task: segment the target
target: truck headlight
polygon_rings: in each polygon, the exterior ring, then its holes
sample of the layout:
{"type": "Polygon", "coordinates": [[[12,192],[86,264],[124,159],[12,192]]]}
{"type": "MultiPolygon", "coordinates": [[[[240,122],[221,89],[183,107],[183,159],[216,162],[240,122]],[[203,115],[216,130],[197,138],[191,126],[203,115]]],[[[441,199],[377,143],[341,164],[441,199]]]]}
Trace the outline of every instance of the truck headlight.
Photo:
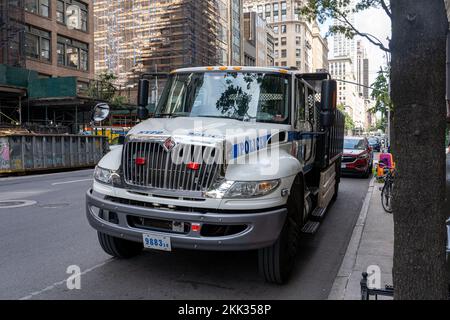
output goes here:
{"type": "Polygon", "coordinates": [[[217,183],[208,191],[205,194],[206,197],[213,198],[248,198],[259,197],[267,195],[276,190],[276,189],[280,184],[280,179],[275,180],[257,181],[228,181],[224,180],[217,183]]]}
{"type": "Polygon", "coordinates": [[[94,172],[94,179],[99,182],[104,184],[113,185],[119,185],[121,184],[121,180],[119,175],[116,171],[103,168],[96,166],[94,172]]]}

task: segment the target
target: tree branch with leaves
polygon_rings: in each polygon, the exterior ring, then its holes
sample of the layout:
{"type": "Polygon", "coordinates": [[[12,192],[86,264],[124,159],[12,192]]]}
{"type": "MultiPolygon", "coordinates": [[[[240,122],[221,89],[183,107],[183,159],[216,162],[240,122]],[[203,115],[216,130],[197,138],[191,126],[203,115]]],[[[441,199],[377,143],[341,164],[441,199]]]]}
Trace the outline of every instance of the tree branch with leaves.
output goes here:
{"type": "Polygon", "coordinates": [[[384,0],[359,0],[353,8],[351,0],[308,0],[305,6],[301,10],[303,15],[312,20],[317,19],[320,23],[324,23],[328,19],[334,19],[340,22],[340,24],[335,24],[329,27],[328,35],[343,34],[348,38],[353,38],[356,36],[360,36],[367,39],[371,43],[386,52],[390,52],[390,48],[386,47],[380,39],[369,33],[359,30],[349,18],[349,14],[360,12],[372,8],[381,8],[385,11],[389,18],[392,16],[389,7],[384,0]]]}

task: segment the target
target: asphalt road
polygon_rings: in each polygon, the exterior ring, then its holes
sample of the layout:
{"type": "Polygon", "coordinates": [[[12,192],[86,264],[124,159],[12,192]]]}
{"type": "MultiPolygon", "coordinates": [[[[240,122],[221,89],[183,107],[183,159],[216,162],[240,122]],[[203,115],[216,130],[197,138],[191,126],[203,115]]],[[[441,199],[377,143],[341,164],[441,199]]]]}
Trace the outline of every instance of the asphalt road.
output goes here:
{"type": "Polygon", "coordinates": [[[267,284],[258,276],[256,252],[204,252],[180,250],[170,253],[146,251],[139,257],[126,261],[112,259],[102,251],[98,244],[96,233],[89,225],[85,217],[84,204],[84,195],[91,183],[92,169],[74,172],[7,178],[0,178],[0,200],[31,200],[30,206],[14,208],[0,207],[0,299],[326,299],[338,271],[368,188],[369,179],[343,178],[338,199],[330,210],[316,235],[303,237],[302,245],[291,281],[285,286],[267,284]],[[69,290],[65,280],[71,275],[65,272],[71,264],[81,267],[81,289],[69,290]]]}

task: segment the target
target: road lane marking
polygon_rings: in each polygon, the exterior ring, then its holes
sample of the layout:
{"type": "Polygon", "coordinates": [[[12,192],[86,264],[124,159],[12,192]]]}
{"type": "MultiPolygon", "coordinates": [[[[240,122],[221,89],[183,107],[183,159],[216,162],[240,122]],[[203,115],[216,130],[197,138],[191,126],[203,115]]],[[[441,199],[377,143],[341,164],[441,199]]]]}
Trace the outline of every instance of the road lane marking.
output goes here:
{"type": "Polygon", "coordinates": [[[52,183],[51,185],[53,186],[58,185],[68,184],[81,182],[92,181],[93,179],[91,178],[89,179],[75,180],[63,182],[52,183]]]}
{"type": "Polygon", "coordinates": [[[35,205],[37,202],[33,200],[0,200],[0,209],[10,209],[23,207],[35,205]]]}
{"type": "MultiPolygon", "coordinates": [[[[68,278],[67,278],[60,281],[54,283],[48,286],[41,290],[33,292],[28,295],[18,299],[19,300],[29,300],[36,296],[54,289],[59,286],[66,284],[68,278]]],[[[112,258],[111,259],[96,265],[88,269],[87,269],[79,274],[81,276],[93,271],[104,266],[109,263],[116,260],[116,259],[112,258]]]]}

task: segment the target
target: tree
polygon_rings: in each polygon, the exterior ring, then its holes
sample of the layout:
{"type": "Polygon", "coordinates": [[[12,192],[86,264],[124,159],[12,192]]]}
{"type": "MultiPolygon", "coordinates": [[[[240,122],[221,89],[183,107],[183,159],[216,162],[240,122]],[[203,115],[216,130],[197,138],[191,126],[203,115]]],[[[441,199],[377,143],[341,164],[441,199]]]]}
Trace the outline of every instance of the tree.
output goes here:
{"type": "Polygon", "coordinates": [[[392,104],[391,99],[389,93],[389,88],[388,81],[386,75],[389,71],[381,69],[378,73],[377,77],[372,85],[373,91],[372,89],[371,97],[375,102],[375,106],[368,111],[374,114],[380,112],[383,118],[386,118],[388,114],[388,110],[392,111],[392,104]]]}
{"type": "Polygon", "coordinates": [[[446,68],[446,37],[448,26],[444,1],[414,0],[397,0],[391,2],[392,12],[392,69],[391,80],[392,100],[395,107],[394,128],[395,135],[394,146],[396,153],[397,171],[393,203],[395,232],[394,255],[394,274],[395,298],[416,299],[446,299],[448,295],[448,281],[445,269],[445,250],[446,240],[444,207],[445,197],[445,156],[444,150],[446,105],[445,100],[446,68]],[[417,180],[417,173],[424,169],[425,173],[420,175],[420,184],[417,180]]]}
{"type": "Polygon", "coordinates": [[[355,125],[353,120],[351,116],[346,112],[345,107],[342,103],[337,106],[337,108],[344,114],[345,120],[345,129],[348,130],[346,131],[355,129],[355,125]]]}
{"type": "Polygon", "coordinates": [[[127,102],[126,97],[118,94],[118,91],[115,85],[117,78],[113,73],[105,72],[98,75],[97,80],[93,81],[90,85],[88,89],[88,96],[92,97],[92,98],[101,100],[109,102],[112,106],[121,106],[127,102]]]}
{"type": "Polygon", "coordinates": [[[447,299],[448,281],[445,269],[445,242],[446,238],[444,206],[445,196],[445,156],[443,149],[445,130],[445,47],[448,24],[443,0],[396,0],[389,4],[383,0],[358,0],[355,9],[350,8],[350,0],[308,0],[307,5],[302,11],[311,18],[316,18],[321,22],[328,18],[335,18],[343,25],[331,27],[329,33],[343,32],[347,37],[361,36],[384,51],[392,54],[391,79],[392,104],[396,107],[393,122],[395,159],[397,164],[396,182],[393,202],[394,216],[394,261],[393,276],[395,292],[394,299],[447,299]],[[348,19],[348,13],[364,10],[371,7],[381,7],[392,20],[392,39],[388,48],[376,37],[357,29],[348,19]],[[417,178],[422,171],[419,184],[417,178]]]}

